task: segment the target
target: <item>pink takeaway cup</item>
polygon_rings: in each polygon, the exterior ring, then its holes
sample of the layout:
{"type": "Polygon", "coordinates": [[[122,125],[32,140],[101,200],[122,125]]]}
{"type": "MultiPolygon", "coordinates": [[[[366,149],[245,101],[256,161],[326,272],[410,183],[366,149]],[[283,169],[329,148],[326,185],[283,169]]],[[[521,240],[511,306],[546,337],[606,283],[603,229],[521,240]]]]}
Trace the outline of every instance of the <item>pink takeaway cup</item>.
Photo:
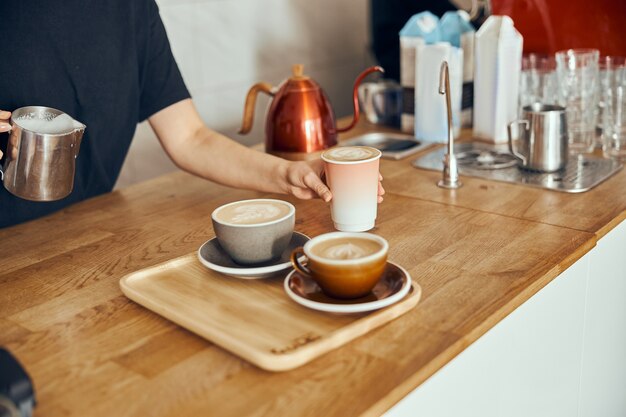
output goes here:
{"type": "Polygon", "coordinates": [[[321,156],[325,166],[326,179],[333,196],[331,203],[331,214],[334,226],[338,231],[353,232],[361,232],[369,230],[374,227],[377,215],[379,171],[379,161],[382,153],[375,148],[362,146],[349,146],[347,147],[336,147],[325,151],[321,156]]]}

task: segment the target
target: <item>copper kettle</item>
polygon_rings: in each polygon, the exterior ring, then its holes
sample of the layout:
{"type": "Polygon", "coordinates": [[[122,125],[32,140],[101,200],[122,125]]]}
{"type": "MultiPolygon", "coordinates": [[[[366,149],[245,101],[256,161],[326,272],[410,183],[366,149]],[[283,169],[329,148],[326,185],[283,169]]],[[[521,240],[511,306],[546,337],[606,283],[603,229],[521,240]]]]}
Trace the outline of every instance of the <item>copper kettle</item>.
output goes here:
{"type": "Polygon", "coordinates": [[[248,92],[246,99],[242,126],[239,133],[244,135],[252,129],[256,99],[258,92],[263,92],[273,97],[267,113],[265,131],[266,129],[265,147],[267,152],[292,160],[308,159],[317,152],[321,151],[337,144],[337,134],[348,131],[355,126],[359,118],[359,107],[357,95],[357,89],[363,79],[369,74],[377,71],[383,73],[383,69],[378,66],[371,67],[362,72],[356,79],[353,90],[354,115],[351,123],[347,127],[337,128],[335,120],[335,116],[327,96],[319,85],[308,76],[303,75],[303,65],[298,64],[293,66],[293,76],[282,82],[278,88],[274,89],[270,84],[263,82],[255,84],[248,92]]]}

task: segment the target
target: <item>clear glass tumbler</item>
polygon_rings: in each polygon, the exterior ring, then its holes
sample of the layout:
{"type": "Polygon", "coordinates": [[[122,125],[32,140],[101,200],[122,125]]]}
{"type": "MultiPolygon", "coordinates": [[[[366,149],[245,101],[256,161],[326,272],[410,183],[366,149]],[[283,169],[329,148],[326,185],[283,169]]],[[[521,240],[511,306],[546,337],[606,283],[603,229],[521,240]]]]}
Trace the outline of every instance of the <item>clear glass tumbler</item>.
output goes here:
{"type": "Polygon", "coordinates": [[[558,104],[558,83],[556,69],[556,64],[554,56],[543,54],[530,53],[523,56],[522,61],[522,70],[520,78],[519,101],[520,116],[524,107],[535,103],[546,104],[558,104]]]}
{"type": "Polygon", "coordinates": [[[626,66],[626,57],[620,56],[601,56],[599,62],[599,83],[600,87],[599,91],[598,110],[596,137],[596,148],[602,148],[604,144],[604,137],[605,109],[608,99],[612,96],[615,83],[616,70],[622,67],[626,66]]]}
{"type": "Polygon", "coordinates": [[[603,92],[604,98],[604,105],[602,115],[602,131],[603,153],[605,157],[617,158],[622,161],[626,161],[626,65],[613,68],[607,76],[607,89],[603,92]]]}
{"type": "Polygon", "coordinates": [[[566,108],[569,148],[570,152],[575,154],[592,152],[594,148],[597,113],[597,106],[599,95],[599,51],[594,49],[572,49],[556,53],[557,72],[559,87],[559,96],[560,104],[566,108]]]}

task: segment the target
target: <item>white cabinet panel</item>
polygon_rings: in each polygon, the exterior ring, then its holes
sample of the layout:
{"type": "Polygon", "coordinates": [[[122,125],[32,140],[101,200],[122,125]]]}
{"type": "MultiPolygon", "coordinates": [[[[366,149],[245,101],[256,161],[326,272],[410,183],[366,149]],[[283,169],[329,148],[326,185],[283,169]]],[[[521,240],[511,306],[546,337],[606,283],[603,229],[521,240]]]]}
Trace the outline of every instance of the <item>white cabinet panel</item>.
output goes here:
{"type": "Polygon", "coordinates": [[[391,417],[488,416],[539,416],[626,417],[626,221],[600,240],[595,248],[569,268],[390,410],[386,415],[391,417]]]}
{"type": "Polygon", "coordinates": [[[585,323],[584,355],[581,382],[582,392],[580,404],[580,417],[587,417],[622,417],[626,416],[626,221],[619,226],[598,242],[597,246],[590,254],[590,268],[587,295],[587,305],[585,323]]]}
{"type": "Polygon", "coordinates": [[[577,414],[577,405],[582,348],[582,326],[584,314],[585,286],[588,258],[584,257],[502,321],[388,412],[388,416],[396,417],[413,416],[435,417],[442,416],[535,416],[573,416],[577,414]]]}

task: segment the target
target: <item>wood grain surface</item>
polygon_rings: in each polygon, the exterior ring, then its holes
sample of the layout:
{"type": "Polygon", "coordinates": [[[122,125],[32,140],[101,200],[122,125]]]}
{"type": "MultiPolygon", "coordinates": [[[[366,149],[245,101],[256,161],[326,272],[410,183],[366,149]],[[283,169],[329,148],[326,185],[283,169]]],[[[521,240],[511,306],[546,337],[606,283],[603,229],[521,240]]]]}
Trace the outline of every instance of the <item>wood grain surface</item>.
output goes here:
{"type": "Polygon", "coordinates": [[[421,289],[418,283],[413,283],[409,292],[402,300],[387,308],[369,313],[336,315],[315,311],[299,305],[286,296],[283,286],[286,272],[268,279],[258,280],[245,280],[234,278],[209,270],[198,261],[197,254],[193,253],[128,275],[120,279],[120,287],[126,296],[139,304],[197,334],[263,369],[271,371],[286,371],[303,365],[331,350],[341,346],[400,316],[416,306],[421,296],[421,289]]]}
{"type": "Polygon", "coordinates": [[[588,192],[576,194],[551,191],[520,185],[487,180],[473,177],[461,176],[464,186],[453,192],[432,186],[443,177],[441,172],[414,168],[411,163],[420,155],[426,154],[430,150],[425,150],[414,156],[408,157],[398,163],[383,161],[381,171],[385,177],[384,185],[387,191],[401,195],[518,218],[526,219],[595,233],[600,237],[626,218],[626,170],[624,169],[588,192]]]}
{"type": "MultiPolygon", "coordinates": [[[[399,318],[295,370],[278,374],[264,371],[164,319],[127,299],[121,292],[117,281],[128,273],[193,252],[214,234],[208,217],[214,208],[226,202],[268,195],[217,186],[183,173],[176,173],[83,202],[46,218],[0,231],[0,342],[17,356],[34,380],[38,399],[37,416],[347,416],[380,415],[593,247],[598,237],[624,218],[624,171],[598,188],[582,195],[570,195],[466,178],[466,187],[453,195],[434,186],[438,173],[413,169],[407,160],[396,162],[385,161],[382,168],[388,193],[380,207],[375,232],[390,241],[389,259],[405,267],[422,287],[423,295],[418,306],[399,318]]],[[[301,201],[272,194],[296,204],[296,229],[312,237],[333,230],[328,206],[320,201],[301,201]]]]}

